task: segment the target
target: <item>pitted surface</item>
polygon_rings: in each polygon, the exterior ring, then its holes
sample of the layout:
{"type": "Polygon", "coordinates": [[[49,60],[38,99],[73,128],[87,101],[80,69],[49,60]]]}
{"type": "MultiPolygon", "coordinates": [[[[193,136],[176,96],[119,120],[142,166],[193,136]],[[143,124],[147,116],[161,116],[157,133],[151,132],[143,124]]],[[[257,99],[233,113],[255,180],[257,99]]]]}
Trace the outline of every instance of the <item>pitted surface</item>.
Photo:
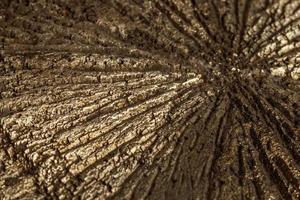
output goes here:
{"type": "Polygon", "coordinates": [[[0,199],[230,199],[293,200],[300,199],[300,123],[299,49],[300,45],[300,2],[296,0],[156,0],[152,1],[136,0],[85,0],[71,1],[53,0],[29,1],[1,0],[0,5],[0,160],[0,199]]]}

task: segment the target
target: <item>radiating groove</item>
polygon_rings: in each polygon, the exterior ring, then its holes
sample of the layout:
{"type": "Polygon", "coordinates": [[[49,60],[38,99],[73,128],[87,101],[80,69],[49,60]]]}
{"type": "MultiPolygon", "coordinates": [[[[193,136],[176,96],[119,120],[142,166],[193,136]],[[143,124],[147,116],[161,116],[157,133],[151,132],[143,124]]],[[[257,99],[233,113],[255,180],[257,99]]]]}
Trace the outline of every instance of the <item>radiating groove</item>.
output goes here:
{"type": "Polygon", "coordinates": [[[299,126],[300,108],[299,81],[300,77],[299,2],[292,0],[125,0],[31,1],[3,0],[0,4],[0,193],[0,199],[96,199],[255,199],[263,200],[282,199],[295,200],[300,198],[300,149],[299,126]]]}

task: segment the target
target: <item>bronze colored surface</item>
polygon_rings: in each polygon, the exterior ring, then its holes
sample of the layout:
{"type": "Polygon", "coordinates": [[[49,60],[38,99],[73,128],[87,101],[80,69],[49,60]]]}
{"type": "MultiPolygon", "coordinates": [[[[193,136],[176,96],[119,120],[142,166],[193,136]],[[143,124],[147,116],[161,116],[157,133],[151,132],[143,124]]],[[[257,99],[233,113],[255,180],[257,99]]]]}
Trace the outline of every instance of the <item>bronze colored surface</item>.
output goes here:
{"type": "Polygon", "coordinates": [[[75,0],[0,0],[0,199],[116,199],[235,200],[239,199],[248,200],[300,200],[300,47],[300,1],[294,0],[75,0]]]}

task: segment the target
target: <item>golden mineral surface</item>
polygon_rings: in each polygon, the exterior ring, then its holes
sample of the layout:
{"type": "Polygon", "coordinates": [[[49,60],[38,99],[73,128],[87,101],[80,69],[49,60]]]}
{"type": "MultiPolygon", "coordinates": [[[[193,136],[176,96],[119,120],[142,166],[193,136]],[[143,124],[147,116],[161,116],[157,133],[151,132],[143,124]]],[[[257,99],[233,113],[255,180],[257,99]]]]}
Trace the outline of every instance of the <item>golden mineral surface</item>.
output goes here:
{"type": "Polygon", "coordinates": [[[293,0],[0,0],[0,200],[25,199],[64,199],[103,200],[109,199],[208,200],[300,200],[300,0],[293,0]]]}

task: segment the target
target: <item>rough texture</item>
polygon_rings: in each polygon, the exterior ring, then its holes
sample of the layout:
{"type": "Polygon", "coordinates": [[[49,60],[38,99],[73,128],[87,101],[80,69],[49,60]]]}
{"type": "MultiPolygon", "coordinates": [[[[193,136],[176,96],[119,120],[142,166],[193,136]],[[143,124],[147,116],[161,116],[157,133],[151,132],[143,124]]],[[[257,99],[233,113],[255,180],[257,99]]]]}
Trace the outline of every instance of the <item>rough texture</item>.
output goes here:
{"type": "Polygon", "coordinates": [[[300,86],[299,82],[300,46],[300,2],[296,0],[197,0],[101,0],[0,0],[0,11],[0,199],[215,199],[293,200],[300,199],[300,86]]]}

